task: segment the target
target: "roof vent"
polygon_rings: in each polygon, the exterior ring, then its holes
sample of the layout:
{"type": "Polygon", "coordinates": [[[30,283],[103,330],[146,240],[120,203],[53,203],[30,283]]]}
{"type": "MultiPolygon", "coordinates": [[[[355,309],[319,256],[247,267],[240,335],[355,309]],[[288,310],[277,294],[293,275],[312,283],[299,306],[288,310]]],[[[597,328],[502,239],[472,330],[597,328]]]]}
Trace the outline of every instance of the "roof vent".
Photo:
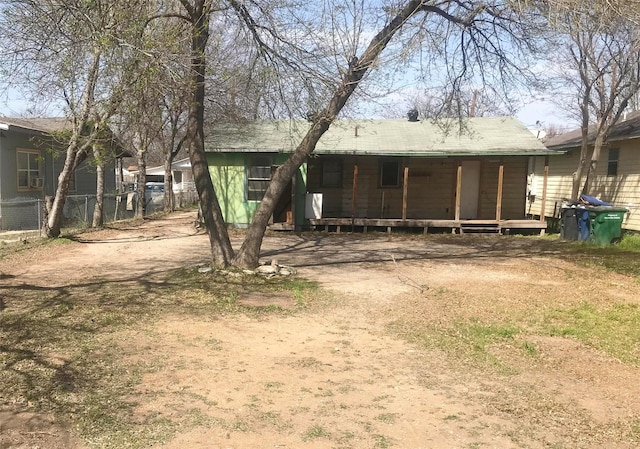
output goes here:
{"type": "Polygon", "coordinates": [[[413,122],[418,122],[418,116],[419,114],[417,109],[414,108],[407,112],[408,120],[408,121],[413,122]]]}

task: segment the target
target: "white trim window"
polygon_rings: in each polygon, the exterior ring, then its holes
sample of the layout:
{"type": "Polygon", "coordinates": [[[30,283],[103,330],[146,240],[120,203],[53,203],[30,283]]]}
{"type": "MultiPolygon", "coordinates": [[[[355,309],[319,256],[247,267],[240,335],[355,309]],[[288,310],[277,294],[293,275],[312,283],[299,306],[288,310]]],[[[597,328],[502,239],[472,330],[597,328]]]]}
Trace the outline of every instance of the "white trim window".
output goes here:
{"type": "Polygon", "coordinates": [[[246,166],[246,197],[247,201],[260,201],[262,200],[271,180],[271,176],[272,158],[269,156],[253,156],[248,158],[246,166]]]}
{"type": "Polygon", "coordinates": [[[612,148],[608,150],[607,172],[607,176],[617,176],[618,174],[619,152],[619,148],[612,148]]]}
{"type": "Polygon", "coordinates": [[[43,180],[42,157],[40,152],[36,150],[29,150],[17,149],[16,152],[17,178],[17,185],[18,191],[43,190],[43,180]]]}

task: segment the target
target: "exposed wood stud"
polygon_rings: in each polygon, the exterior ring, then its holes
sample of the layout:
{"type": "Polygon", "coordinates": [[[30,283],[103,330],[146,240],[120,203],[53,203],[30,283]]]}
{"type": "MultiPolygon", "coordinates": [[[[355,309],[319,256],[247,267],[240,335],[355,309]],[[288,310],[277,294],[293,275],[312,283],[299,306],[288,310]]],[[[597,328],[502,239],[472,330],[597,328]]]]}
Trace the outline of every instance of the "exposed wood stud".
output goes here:
{"type": "MultiPolygon", "coordinates": [[[[547,188],[549,173],[549,156],[545,156],[545,161],[543,181],[543,188],[541,201],[540,216],[540,221],[545,221],[545,209],[547,197],[547,188]]],[[[544,229],[541,229],[540,235],[544,235],[544,229]]]]}
{"type": "Polygon", "coordinates": [[[404,170],[403,190],[402,209],[402,219],[406,221],[407,213],[407,207],[408,187],[409,167],[405,165],[404,170]]]}
{"type": "Polygon", "coordinates": [[[501,157],[500,162],[498,176],[498,182],[496,204],[496,219],[498,222],[501,218],[502,207],[503,193],[504,171],[504,161],[501,157]]]}
{"type": "Polygon", "coordinates": [[[456,187],[455,210],[455,220],[458,221],[460,220],[461,196],[462,182],[462,161],[459,160],[457,167],[456,187]]]}
{"type": "Polygon", "coordinates": [[[358,173],[358,165],[354,163],[353,175],[352,198],[352,209],[351,214],[352,218],[356,216],[357,210],[357,195],[358,173]]]}

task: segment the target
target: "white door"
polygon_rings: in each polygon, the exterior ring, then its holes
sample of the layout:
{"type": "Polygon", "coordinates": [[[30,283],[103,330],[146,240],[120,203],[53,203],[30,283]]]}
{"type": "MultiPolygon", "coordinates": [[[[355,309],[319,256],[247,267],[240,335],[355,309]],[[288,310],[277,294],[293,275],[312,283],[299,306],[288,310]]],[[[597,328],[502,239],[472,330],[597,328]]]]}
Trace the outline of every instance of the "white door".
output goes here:
{"type": "Polygon", "coordinates": [[[480,182],[480,161],[462,161],[462,172],[460,214],[460,219],[477,219],[480,182]]]}

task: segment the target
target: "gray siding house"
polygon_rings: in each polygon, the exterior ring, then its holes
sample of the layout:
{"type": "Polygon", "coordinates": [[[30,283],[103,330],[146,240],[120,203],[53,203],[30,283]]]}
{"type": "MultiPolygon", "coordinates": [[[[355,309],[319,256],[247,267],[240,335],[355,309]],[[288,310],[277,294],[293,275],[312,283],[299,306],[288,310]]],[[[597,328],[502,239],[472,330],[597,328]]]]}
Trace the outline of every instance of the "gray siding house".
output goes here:
{"type": "MultiPolygon", "coordinates": [[[[68,123],[65,118],[32,118],[34,119],[0,117],[0,229],[23,229],[34,226],[39,220],[33,217],[39,214],[38,208],[45,196],[54,194],[58,184],[57,180],[65,160],[65,147],[55,142],[52,133],[63,131],[68,123]],[[30,216],[25,219],[25,213],[30,216]]],[[[69,195],[96,195],[96,171],[90,161],[84,161],[72,177],[69,195]]],[[[115,171],[110,169],[105,171],[105,192],[113,192],[115,188],[115,171]]]]}

